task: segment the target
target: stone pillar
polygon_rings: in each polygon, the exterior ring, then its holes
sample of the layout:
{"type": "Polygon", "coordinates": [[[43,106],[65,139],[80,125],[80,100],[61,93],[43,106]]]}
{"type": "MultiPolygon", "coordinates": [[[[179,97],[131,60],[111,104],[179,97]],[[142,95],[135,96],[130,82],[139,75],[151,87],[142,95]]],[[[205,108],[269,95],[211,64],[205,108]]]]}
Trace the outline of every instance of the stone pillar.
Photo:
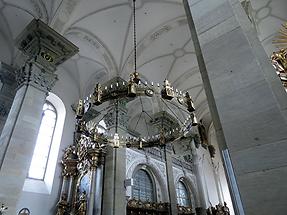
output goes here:
{"type": "Polygon", "coordinates": [[[88,215],[93,215],[93,213],[95,205],[95,200],[96,184],[96,167],[92,167],[91,170],[91,184],[89,196],[90,196],[89,200],[88,209],[88,215]]]}
{"type": "Polygon", "coordinates": [[[71,205],[72,204],[73,190],[74,178],[72,175],[71,179],[70,177],[68,182],[69,184],[68,185],[68,189],[67,202],[71,205]]]}
{"type": "Polygon", "coordinates": [[[287,196],[286,140],[287,136],[286,112],[287,108],[287,96],[266,55],[247,16],[238,0],[202,0],[193,5],[191,1],[184,0],[188,21],[206,94],[214,124],[217,138],[220,149],[224,154],[225,167],[229,172],[229,182],[235,181],[238,183],[230,183],[236,214],[285,214],[287,207],[285,203],[287,196]]]}
{"type": "Polygon", "coordinates": [[[177,200],[175,184],[173,174],[172,159],[171,152],[165,148],[164,149],[165,155],[167,179],[168,190],[170,207],[170,214],[172,215],[176,215],[178,214],[177,205],[177,200]]]}
{"type": "Polygon", "coordinates": [[[124,182],[126,174],[126,149],[122,148],[114,149],[111,147],[109,147],[107,152],[105,164],[104,176],[103,203],[103,214],[108,215],[126,215],[126,191],[124,186],[124,182]]]}
{"type": "MultiPolygon", "coordinates": [[[[102,210],[104,215],[126,215],[126,191],[124,186],[124,182],[126,178],[126,148],[116,148],[108,147],[105,162],[104,168],[103,189],[103,206],[102,210]]],[[[106,123],[111,132],[117,132],[120,136],[126,134],[127,124],[128,119],[127,116],[127,110],[125,106],[125,102],[118,104],[118,126],[116,120],[116,113],[115,109],[111,109],[110,113],[106,115],[105,120],[106,123]]],[[[111,81],[111,83],[118,81],[118,77],[111,81]]],[[[110,105],[116,107],[116,103],[110,105]]]]}
{"type": "Polygon", "coordinates": [[[0,135],[5,124],[9,111],[10,110],[16,93],[17,83],[15,78],[14,69],[11,67],[2,62],[0,62],[0,80],[1,84],[0,91],[0,135]]]}
{"type": "Polygon", "coordinates": [[[86,214],[91,215],[100,214],[100,211],[97,212],[97,208],[101,208],[101,198],[98,196],[102,188],[98,186],[102,185],[99,182],[100,178],[101,170],[106,152],[105,149],[104,149],[93,148],[88,150],[88,154],[90,158],[91,170],[91,185],[89,194],[88,213],[86,214]]]}
{"type": "MultiPolygon", "coordinates": [[[[50,88],[53,84],[55,79],[51,79],[51,81],[47,81],[47,85],[41,89],[35,81],[39,78],[40,79],[42,71],[36,66],[32,64],[29,64],[18,72],[19,88],[14,99],[12,106],[1,135],[0,142],[0,163],[1,167],[0,174],[0,188],[1,192],[0,197],[1,202],[7,202],[9,209],[9,213],[13,214],[18,199],[22,190],[23,185],[28,172],[41,120],[42,110],[45,100],[48,91],[43,88],[50,88]]],[[[53,76],[47,76],[48,79],[53,76]]]]}
{"type": "Polygon", "coordinates": [[[64,167],[64,171],[63,172],[64,176],[63,180],[67,180],[62,182],[64,183],[65,182],[66,184],[65,190],[66,188],[65,196],[66,194],[67,204],[68,202],[69,206],[72,206],[72,202],[74,193],[75,177],[76,178],[78,174],[77,166],[78,162],[78,160],[74,158],[66,158],[68,159],[63,159],[62,162],[64,167]]]}
{"type": "Polygon", "coordinates": [[[95,199],[95,203],[94,214],[97,215],[101,215],[102,203],[102,198],[103,182],[103,162],[102,165],[101,163],[97,169],[96,178],[96,188],[95,199]]]}
{"type": "Polygon", "coordinates": [[[66,176],[63,176],[63,180],[62,185],[61,192],[60,196],[67,195],[68,198],[69,196],[69,191],[68,193],[70,186],[70,181],[68,177],[69,176],[64,175],[66,176]]]}
{"type": "Polygon", "coordinates": [[[54,73],[56,66],[63,62],[78,51],[76,47],[39,20],[33,20],[24,30],[17,39],[17,46],[28,58],[23,68],[16,71],[16,76],[18,87],[13,103],[4,127],[0,139],[0,202],[6,203],[9,209],[8,214],[16,214],[16,205],[21,193],[24,182],[28,172],[35,145],[38,132],[42,117],[42,110],[47,94],[53,86],[56,80],[56,76],[54,73]]]}

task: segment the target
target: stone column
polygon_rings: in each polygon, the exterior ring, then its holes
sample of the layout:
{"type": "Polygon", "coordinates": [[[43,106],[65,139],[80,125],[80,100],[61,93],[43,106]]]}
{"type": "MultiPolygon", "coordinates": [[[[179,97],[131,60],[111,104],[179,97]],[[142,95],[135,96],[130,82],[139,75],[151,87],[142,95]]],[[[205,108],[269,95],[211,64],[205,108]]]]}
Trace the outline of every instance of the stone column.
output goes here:
{"type": "Polygon", "coordinates": [[[166,149],[166,145],[164,149],[165,154],[165,158],[166,164],[165,162],[166,167],[167,179],[168,190],[170,207],[170,214],[173,215],[177,215],[178,213],[177,204],[177,200],[175,184],[173,175],[172,158],[171,153],[170,151],[166,149]]]}
{"type": "Polygon", "coordinates": [[[214,124],[217,138],[220,149],[224,154],[225,167],[229,173],[228,177],[230,184],[236,214],[284,214],[287,209],[285,201],[287,197],[287,170],[286,151],[287,125],[286,121],[287,99],[286,93],[274,71],[266,54],[257,37],[256,33],[238,0],[202,0],[193,5],[191,1],[184,0],[188,21],[206,94],[214,124]]]}
{"type": "Polygon", "coordinates": [[[69,189],[69,185],[70,181],[68,176],[64,175],[66,176],[63,176],[63,180],[62,185],[61,192],[60,196],[66,195],[69,196],[68,193],[69,189]]]}
{"type": "Polygon", "coordinates": [[[77,159],[73,158],[66,158],[68,159],[63,159],[62,161],[64,168],[64,173],[63,171],[64,177],[63,181],[64,180],[67,180],[62,182],[64,183],[65,182],[65,192],[67,200],[67,204],[68,202],[69,206],[72,206],[72,203],[74,191],[75,178],[77,177],[78,173],[77,167],[78,161],[77,159]]]}
{"type": "Polygon", "coordinates": [[[0,199],[7,203],[10,213],[16,205],[17,200],[22,190],[23,184],[27,174],[33,153],[38,131],[40,125],[43,105],[47,94],[47,89],[53,85],[55,79],[56,78],[49,74],[45,77],[41,77],[42,71],[36,66],[31,63],[18,71],[19,88],[14,99],[12,106],[1,135],[0,142],[0,147],[1,157],[0,163],[1,167],[0,176],[0,191],[1,189],[0,199]],[[42,79],[44,81],[42,78],[46,78],[46,86],[40,86],[35,82],[42,79]],[[49,79],[52,81],[47,81],[49,79]]]}
{"type": "Polygon", "coordinates": [[[103,193],[103,214],[108,215],[126,215],[126,191],[124,186],[124,182],[126,174],[126,149],[121,148],[115,149],[109,147],[107,151],[106,159],[105,164],[103,184],[104,184],[103,193]]]}
{"type": "Polygon", "coordinates": [[[90,158],[89,162],[91,163],[91,169],[90,167],[91,175],[91,184],[89,193],[88,210],[87,214],[89,215],[93,215],[93,211],[95,206],[95,201],[96,183],[96,172],[98,164],[99,157],[100,151],[99,153],[99,149],[89,149],[88,154],[90,158]]]}
{"type": "Polygon", "coordinates": [[[97,208],[101,208],[101,199],[99,199],[98,193],[100,192],[101,188],[99,187],[100,185],[98,181],[100,179],[99,176],[101,169],[97,169],[103,165],[103,160],[105,156],[105,149],[100,148],[102,149],[94,148],[96,149],[89,149],[88,152],[90,158],[91,168],[91,184],[89,196],[88,211],[87,215],[95,215],[97,210],[97,208]]]}
{"type": "MultiPolygon", "coordinates": [[[[126,191],[124,186],[124,182],[126,178],[126,148],[117,148],[107,147],[107,154],[105,160],[104,170],[103,187],[103,206],[102,210],[104,215],[126,215],[126,191]]],[[[128,122],[127,114],[127,110],[124,103],[118,103],[118,126],[116,126],[116,113],[115,109],[111,109],[110,114],[106,114],[105,121],[111,132],[117,130],[118,136],[125,135],[127,127],[127,120],[128,122]]],[[[116,78],[110,81],[112,83],[119,80],[116,78]]],[[[114,106],[117,104],[111,104],[114,106]]]]}
{"type": "Polygon", "coordinates": [[[9,210],[8,214],[16,214],[16,205],[21,193],[24,182],[28,172],[35,145],[38,132],[42,117],[42,110],[47,94],[53,86],[56,80],[56,76],[54,72],[57,66],[75,53],[79,49],[39,20],[33,20],[18,37],[16,42],[18,47],[29,59],[21,69],[17,70],[16,75],[18,84],[18,88],[10,111],[1,135],[0,140],[0,202],[7,203],[9,210]]]}
{"type": "Polygon", "coordinates": [[[72,205],[73,195],[73,191],[75,180],[75,176],[71,176],[69,180],[68,195],[67,199],[69,204],[72,205]]]}
{"type": "Polygon", "coordinates": [[[96,167],[92,167],[91,170],[91,184],[89,196],[90,196],[89,200],[88,209],[88,215],[93,215],[93,213],[95,205],[94,202],[95,204],[95,200],[96,184],[96,167]]]}
{"type": "Polygon", "coordinates": [[[101,161],[97,169],[96,178],[96,188],[95,199],[95,203],[94,214],[97,215],[101,215],[102,204],[102,200],[103,182],[103,175],[104,161],[104,157],[102,157],[101,161]]]}

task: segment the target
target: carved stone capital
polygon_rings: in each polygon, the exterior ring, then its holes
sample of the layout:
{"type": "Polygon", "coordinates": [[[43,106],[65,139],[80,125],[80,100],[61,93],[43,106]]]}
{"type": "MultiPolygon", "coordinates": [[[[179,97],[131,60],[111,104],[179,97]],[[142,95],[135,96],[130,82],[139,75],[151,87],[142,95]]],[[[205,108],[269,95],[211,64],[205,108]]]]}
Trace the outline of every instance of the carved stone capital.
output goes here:
{"type": "Polygon", "coordinates": [[[77,47],[65,38],[40,20],[34,18],[16,39],[16,46],[28,57],[29,61],[39,65],[45,70],[54,71],[57,66],[65,61],[71,57],[79,51],[77,47]]]}
{"type": "Polygon", "coordinates": [[[40,68],[36,65],[32,63],[29,63],[20,69],[16,71],[16,78],[18,86],[20,87],[23,85],[31,85],[37,88],[46,92],[52,91],[51,90],[57,80],[57,75],[51,72],[46,71],[40,68]]]}

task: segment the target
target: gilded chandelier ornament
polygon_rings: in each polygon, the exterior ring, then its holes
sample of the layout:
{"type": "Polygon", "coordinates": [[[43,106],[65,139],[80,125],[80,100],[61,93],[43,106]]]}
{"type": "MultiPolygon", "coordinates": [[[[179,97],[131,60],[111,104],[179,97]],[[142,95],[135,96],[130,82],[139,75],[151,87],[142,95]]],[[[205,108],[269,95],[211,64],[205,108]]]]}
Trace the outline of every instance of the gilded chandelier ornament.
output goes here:
{"type": "Polygon", "coordinates": [[[1,203],[0,211],[0,215],[4,215],[5,213],[8,209],[7,205],[6,207],[4,203],[1,203]]]}
{"type": "Polygon", "coordinates": [[[287,88],[287,23],[286,23],[282,25],[282,27],[273,42],[279,49],[279,50],[275,52],[271,55],[271,59],[273,67],[275,68],[276,72],[285,88],[287,88]]]}
{"type": "Polygon", "coordinates": [[[273,45],[274,43],[278,48],[282,49],[286,49],[287,47],[287,22],[283,24],[282,25],[282,26],[278,33],[278,34],[273,41],[273,45]]]}

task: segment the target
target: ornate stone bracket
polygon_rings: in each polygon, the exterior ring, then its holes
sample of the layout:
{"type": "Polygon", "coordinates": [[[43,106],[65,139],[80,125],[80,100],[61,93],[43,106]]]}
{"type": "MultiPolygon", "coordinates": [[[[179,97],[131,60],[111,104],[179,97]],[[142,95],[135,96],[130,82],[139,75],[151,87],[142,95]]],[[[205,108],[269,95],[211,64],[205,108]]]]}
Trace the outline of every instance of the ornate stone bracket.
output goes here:
{"type": "Polygon", "coordinates": [[[16,71],[16,77],[18,85],[21,86],[25,84],[33,86],[41,90],[50,91],[58,77],[54,73],[56,67],[71,57],[79,51],[78,48],[69,41],[66,38],[59,34],[47,25],[38,19],[33,19],[29,24],[16,39],[16,45],[20,51],[22,51],[28,58],[25,66],[20,69],[16,71]]]}
{"type": "Polygon", "coordinates": [[[16,78],[18,86],[20,87],[24,85],[31,85],[41,90],[46,91],[51,91],[52,88],[57,80],[57,75],[51,72],[46,72],[45,70],[41,69],[34,64],[33,63],[29,63],[20,69],[16,71],[16,78]]]}
{"type": "Polygon", "coordinates": [[[61,35],[40,20],[38,19],[33,19],[29,24],[16,39],[16,45],[29,59],[29,61],[32,61],[43,69],[48,70],[53,72],[56,67],[71,57],[79,51],[77,47],[61,35]]]}

